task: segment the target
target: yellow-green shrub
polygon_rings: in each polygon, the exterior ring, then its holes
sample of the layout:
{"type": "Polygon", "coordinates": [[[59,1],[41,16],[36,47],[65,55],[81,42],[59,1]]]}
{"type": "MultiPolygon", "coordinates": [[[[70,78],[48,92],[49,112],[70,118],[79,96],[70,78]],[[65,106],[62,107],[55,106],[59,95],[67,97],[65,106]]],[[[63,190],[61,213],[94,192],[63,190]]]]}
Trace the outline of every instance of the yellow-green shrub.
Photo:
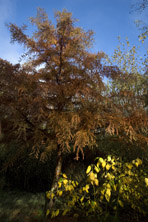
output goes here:
{"type": "Polygon", "coordinates": [[[55,205],[51,212],[47,209],[47,213],[52,217],[58,216],[60,214],[64,215],[70,213],[76,216],[86,216],[91,218],[92,216],[99,217],[104,216],[109,213],[113,211],[115,216],[120,209],[128,207],[132,208],[133,210],[146,215],[148,211],[148,179],[142,167],[142,161],[138,158],[129,163],[124,163],[118,158],[109,156],[104,159],[100,157],[96,158],[96,164],[92,164],[87,167],[86,172],[86,179],[83,184],[79,184],[77,181],[69,180],[65,174],[63,174],[58,183],[58,189],[53,193],[49,191],[46,195],[49,199],[54,197],[55,201],[55,205]]]}

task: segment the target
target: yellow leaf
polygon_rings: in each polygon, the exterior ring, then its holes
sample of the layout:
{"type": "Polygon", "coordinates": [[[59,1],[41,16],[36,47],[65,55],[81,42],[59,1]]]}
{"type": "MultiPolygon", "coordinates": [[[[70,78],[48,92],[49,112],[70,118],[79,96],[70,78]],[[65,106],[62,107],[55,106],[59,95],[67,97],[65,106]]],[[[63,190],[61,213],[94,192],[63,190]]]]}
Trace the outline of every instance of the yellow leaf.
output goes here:
{"type": "Polygon", "coordinates": [[[109,189],[107,189],[105,195],[106,200],[109,202],[111,195],[111,190],[109,189]]]}
{"type": "Polygon", "coordinates": [[[98,179],[95,179],[94,182],[97,187],[99,184],[99,183],[98,179]]]}
{"type": "Polygon", "coordinates": [[[68,180],[66,179],[63,180],[64,185],[66,185],[68,182],[68,180]]]}
{"type": "Polygon", "coordinates": [[[72,191],[74,189],[72,185],[68,185],[67,188],[67,190],[72,191]]]}
{"type": "Polygon", "coordinates": [[[51,218],[55,217],[55,211],[52,211],[51,216],[51,218]]]}
{"type": "Polygon", "coordinates": [[[109,189],[111,189],[111,187],[109,183],[105,186],[109,189]]]}
{"type": "Polygon", "coordinates": [[[116,185],[113,186],[114,191],[116,191],[116,185]]]}
{"type": "Polygon", "coordinates": [[[66,209],[64,210],[62,215],[65,216],[66,215],[68,211],[71,211],[68,209],[66,209]]]}
{"type": "Polygon", "coordinates": [[[113,165],[112,168],[114,171],[116,169],[113,165]]]}
{"type": "Polygon", "coordinates": [[[83,187],[84,189],[83,190],[87,192],[85,193],[88,193],[89,187],[89,185],[87,183],[85,187],[83,187]]]}
{"type": "Polygon", "coordinates": [[[110,173],[106,173],[108,174],[106,175],[109,180],[111,180],[114,176],[113,177],[110,173]]]}
{"type": "Polygon", "coordinates": [[[46,214],[46,216],[48,216],[50,212],[49,209],[47,209],[46,214]]]}
{"type": "Polygon", "coordinates": [[[109,161],[111,161],[111,156],[108,156],[107,159],[109,161]]]}
{"type": "Polygon", "coordinates": [[[106,162],[104,160],[102,163],[102,164],[103,169],[106,165],[106,162]]]}
{"type": "Polygon", "coordinates": [[[63,174],[63,177],[66,178],[67,178],[66,174],[63,174]]]}
{"type": "Polygon", "coordinates": [[[97,203],[96,201],[91,201],[91,207],[94,208],[96,207],[97,203]]]}
{"type": "Polygon", "coordinates": [[[75,188],[76,186],[76,185],[74,181],[72,181],[72,184],[75,188]]]}
{"type": "Polygon", "coordinates": [[[86,187],[86,189],[89,189],[89,184],[87,184],[86,187]]]}
{"type": "Polygon", "coordinates": [[[61,188],[62,184],[61,182],[58,182],[58,187],[61,188]]]}
{"type": "Polygon", "coordinates": [[[105,189],[103,189],[102,191],[101,189],[101,194],[104,195],[105,191],[105,189]]]}
{"type": "Polygon", "coordinates": [[[118,200],[119,205],[123,208],[124,206],[122,201],[120,200],[118,200]]]}
{"type": "Polygon", "coordinates": [[[49,200],[50,198],[50,193],[48,193],[50,192],[46,193],[46,196],[49,200]]]}
{"type": "Polygon", "coordinates": [[[88,166],[86,172],[86,174],[90,173],[91,169],[91,166],[88,166]]]}
{"type": "Polygon", "coordinates": [[[92,171],[89,176],[90,180],[93,181],[95,180],[95,175],[92,171]]]}
{"type": "Polygon", "coordinates": [[[116,210],[117,210],[117,206],[114,206],[113,209],[116,210]]]}
{"type": "Polygon", "coordinates": [[[61,196],[62,196],[63,192],[64,191],[59,191],[58,195],[61,196]]]}
{"type": "Polygon", "coordinates": [[[99,160],[100,164],[101,163],[104,161],[103,158],[100,157],[99,160]]]}
{"type": "Polygon", "coordinates": [[[78,214],[74,214],[74,216],[76,219],[79,215],[78,214]]]}
{"type": "Polygon", "coordinates": [[[148,187],[148,178],[145,178],[145,182],[147,187],[148,187]]]}
{"type": "Polygon", "coordinates": [[[94,168],[97,173],[99,173],[99,169],[96,165],[95,168],[94,168]]]}
{"type": "MultiPolygon", "coordinates": [[[[88,194],[89,187],[88,183],[84,188],[83,186],[83,191],[86,191],[88,194]]],[[[80,190],[79,191],[80,193],[80,190]]]]}
{"type": "Polygon", "coordinates": [[[129,171],[127,172],[130,177],[132,175],[132,171],[131,170],[127,170],[129,171]]]}
{"type": "Polygon", "coordinates": [[[104,196],[102,194],[100,197],[101,202],[104,198],[104,196]]]}
{"type": "Polygon", "coordinates": [[[82,189],[79,189],[79,193],[81,194],[82,193],[82,189]]]}
{"type": "Polygon", "coordinates": [[[111,165],[109,164],[106,165],[106,170],[109,170],[111,167],[111,165]]]}
{"type": "Polygon", "coordinates": [[[60,215],[59,214],[59,210],[60,209],[56,210],[55,215],[56,216],[60,215]]]}
{"type": "Polygon", "coordinates": [[[81,203],[84,199],[84,195],[80,200],[81,203]]]}
{"type": "Polygon", "coordinates": [[[138,166],[142,164],[142,160],[138,158],[137,157],[136,162],[138,166]]]}
{"type": "Polygon", "coordinates": [[[98,169],[100,164],[98,161],[97,164],[98,169]]]}
{"type": "Polygon", "coordinates": [[[130,163],[131,164],[127,164],[127,167],[130,169],[132,169],[133,165],[130,163]]]}
{"type": "Polygon", "coordinates": [[[54,193],[51,193],[51,199],[53,199],[54,195],[54,193]]]}

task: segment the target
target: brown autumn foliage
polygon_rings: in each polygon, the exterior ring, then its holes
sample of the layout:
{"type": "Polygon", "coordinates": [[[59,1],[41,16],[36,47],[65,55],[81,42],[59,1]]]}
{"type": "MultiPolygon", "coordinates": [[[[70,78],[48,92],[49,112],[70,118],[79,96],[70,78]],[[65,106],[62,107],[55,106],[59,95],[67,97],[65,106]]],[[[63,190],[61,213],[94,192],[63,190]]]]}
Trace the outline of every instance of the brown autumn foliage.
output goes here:
{"type": "Polygon", "coordinates": [[[52,24],[44,10],[38,9],[36,17],[30,19],[31,23],[37,27],[37,31],[30,37],[25,34],[26,26],[20,27],[14,24],[9,24],[9,28],[11,33],[12,42],[17,42],[24,45],[26,49],[24,56],[26,60],[23,64],[13,65],[6,61],[0,59],[0,77],[1,81],[0,86],[0,110],[2,126],[2,131],[6,132],[6,139],[15,140],[22,145],[17,153],[21,153],[21,149],[32,146],[32,151],[36,156],[41,146],[45,146],[42,158],[45,158],[48,151],[52,149],[57,150],[57,163],[52,189],[56,188],[61,170],[62,162],[62,153],[68,151],[74,151],[78,160],[80,151],[84,159],[84,150],[96,146],[96,136],[100,133],[99,129],[103,129],[106,134],[115,135],[118,139],[138,143],[143,147],[148,141],[147,135],[148,117],[141,98],[129,90],[117,90],[108,92],[106,84],[104,82],[104,78],[121,79],[121,71],[116,67],[104,65],[103,61],[105,54],[101,52],[96,53],[91,53],[89,50],[93,42],[93,31],[86,32],[80,28],[74,25],[75,21],[70,13],[65,10],[56,13],[56,27],[52,24]]]}

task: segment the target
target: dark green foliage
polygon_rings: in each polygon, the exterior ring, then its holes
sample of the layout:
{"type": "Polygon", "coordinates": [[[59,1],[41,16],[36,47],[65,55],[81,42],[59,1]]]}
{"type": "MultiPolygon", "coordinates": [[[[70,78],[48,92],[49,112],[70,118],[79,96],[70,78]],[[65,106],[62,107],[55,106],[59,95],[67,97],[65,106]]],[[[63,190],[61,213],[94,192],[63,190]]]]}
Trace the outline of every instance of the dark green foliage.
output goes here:
{"type": "Polygon", "coordinates": [[[1,185],[1,189],[6,189],[15,190],[17,189],[35,193],[36,192],[43,192],[47,190],[51,185],[53,177],[54,170],[56,162],[56,153],[52,152],[49,153],[44,161],[41,158],[41,153],[37,157],[33,154],[26,150],[22,154],[20,158],[13,159],[14,157],[14,153],[16,153],[19,148],[17,144],[9,144],[9,147],[7,144],[3,144],[0,148],[0,153],[1,173],[2,182],[1,185]],[[13,160],[12,162],[10,161],[13,160]]]}
{"type": "Polygon", "coordinates": [[[0,221],[3,222],[43,222],[43,216],[44,198],[44,194],[42,193],[38,194],[34,194],[22,192],[11,191],[8,192],[0,191],[0,221]]]}

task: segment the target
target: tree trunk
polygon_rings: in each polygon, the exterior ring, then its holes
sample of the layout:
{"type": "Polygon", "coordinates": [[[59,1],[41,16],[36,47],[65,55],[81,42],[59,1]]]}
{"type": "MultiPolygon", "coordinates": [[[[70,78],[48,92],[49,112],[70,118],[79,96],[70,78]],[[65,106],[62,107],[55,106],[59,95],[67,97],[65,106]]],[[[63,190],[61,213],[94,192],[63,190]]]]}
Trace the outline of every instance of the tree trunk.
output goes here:
{"type": "MultiPolygon", "coordinates": [[[[62,150],[59,144],[57,146],[58,153],[57,154],[57,162],[54,174],[52,185],[51,187],[51,191],[55,191],[58,187],[58,182],[60,177],[62,165],[62,150]]],[[[45,194],[45,215],[46,215],[47,209],[51,210],[54,204],[55,200],[56,199],[48,199],[45,194]]],[[[49,221],[49,218],[46,216],[46,222],[49,221]]]]}

